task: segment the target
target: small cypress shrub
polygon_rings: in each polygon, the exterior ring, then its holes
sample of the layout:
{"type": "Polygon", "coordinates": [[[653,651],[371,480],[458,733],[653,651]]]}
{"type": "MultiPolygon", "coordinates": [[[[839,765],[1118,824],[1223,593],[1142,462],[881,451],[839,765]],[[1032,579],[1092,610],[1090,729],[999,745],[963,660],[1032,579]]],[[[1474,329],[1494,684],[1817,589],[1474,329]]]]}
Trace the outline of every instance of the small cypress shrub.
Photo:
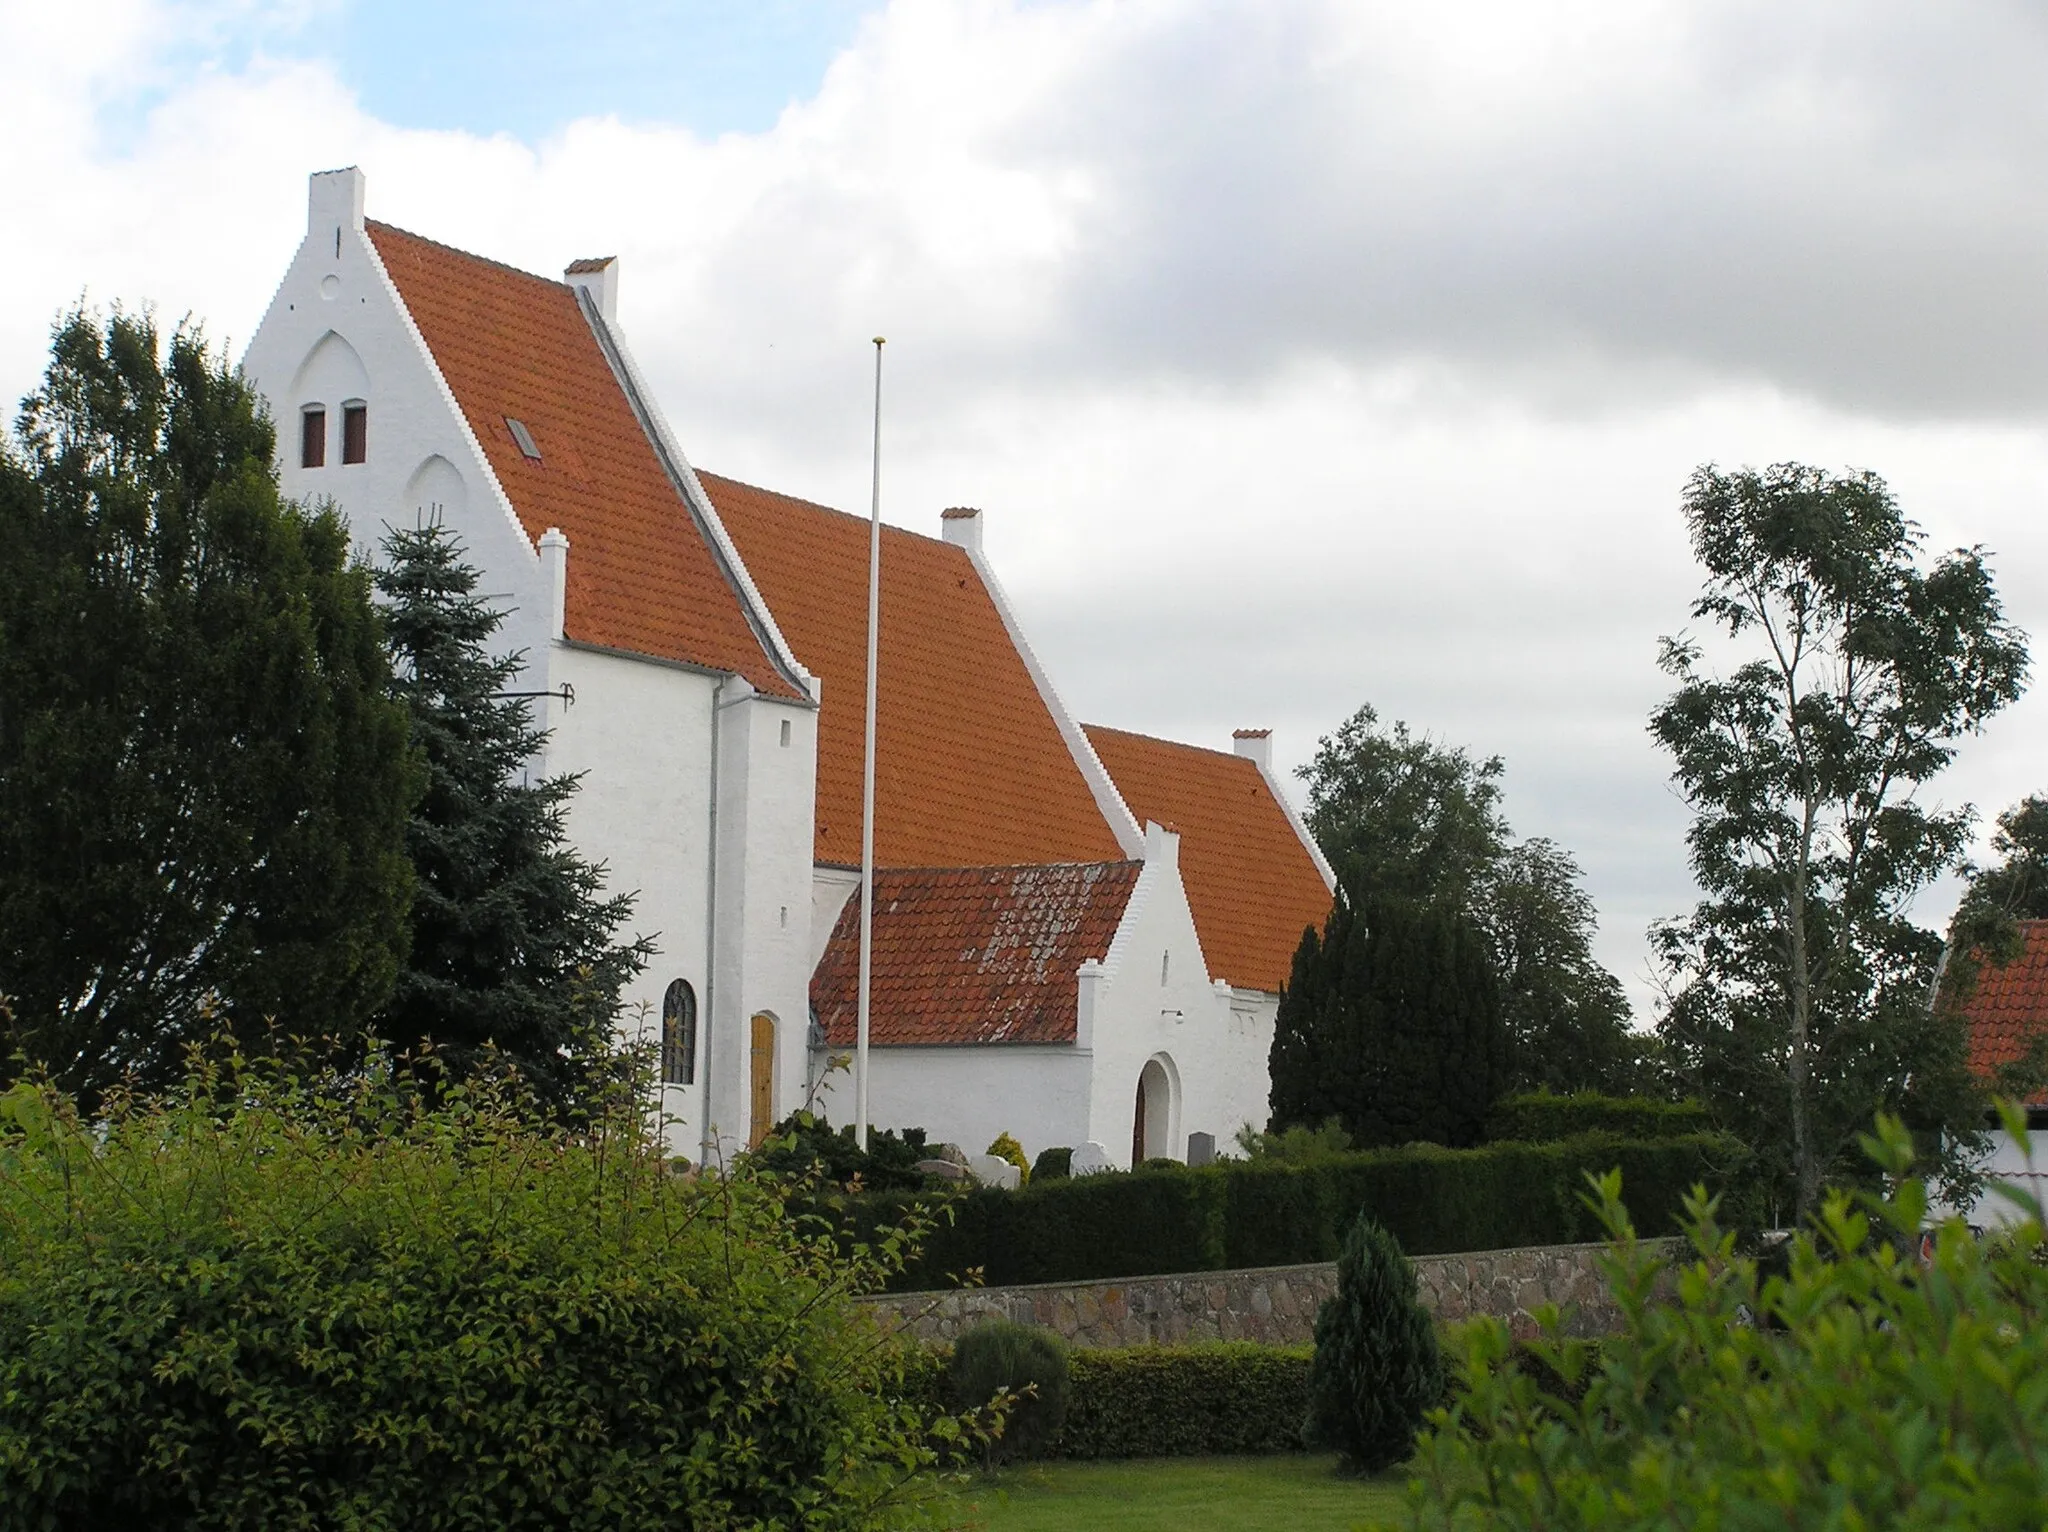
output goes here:
{"type": "Polygon", "coordinates": [[[1336,1450],[1347,1467],[1360,1472],[1378,1472],[1407,1460],[1427,1411],[1443,1401],[1447,1375],[1431,1318],[1419,1303],[1414,1273],[1395,1238],[1362,1213],[1351,1229],[1338,1260],[1338,1293],[1323,1304],[1316,1321],[1307,1434],[1310,1440],[1336,1450]]]}
{"type": "Polygon", "coordinates": [[[956,1344],[947,1377],[952,1396],[974,1411],[986,1407],[1003,1388],[1016,1395],[999,1435],[987,1443],[989,1465],[1016,1458],[1042,1456],[1056,1437],[1065,1418],[1069,1393],[1068,1364],[1065,1344],[1051,1331],[1006,1320],[989,1320],[968,1331],[956,1344]]]}
{"type": "Polygon", "coordinates": [[[1054,1146],[1042,1150],[1031,1167],[1031,1180],[1044,1181],[1070,1178],[1071,1172],[1072,1148],[1065,1146],[1054,1146]]]}
{"type": "Polygon", "coordinates": [[[1005,1131],[992,1141],[985,1152],[990,1155],[1003,1159],[1019,1169],[1021,1176],[1020,1184],[1028,1184],[1031,1176],[1031,1166],[1024,1153],[1021,1145],[1015,1137],[1005,1131]]]}

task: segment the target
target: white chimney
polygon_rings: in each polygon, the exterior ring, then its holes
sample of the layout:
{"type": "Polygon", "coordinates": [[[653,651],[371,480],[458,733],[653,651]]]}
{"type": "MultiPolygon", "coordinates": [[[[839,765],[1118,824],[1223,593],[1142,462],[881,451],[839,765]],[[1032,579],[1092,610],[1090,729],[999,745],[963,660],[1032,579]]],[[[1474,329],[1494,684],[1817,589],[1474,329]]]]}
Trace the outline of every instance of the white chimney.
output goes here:
{"type": "Polygon", "coordinates": [[[311,174],[309,178],[309,238],[326,235],[334,240],[334,248],[338,254],[340,231],[361,231],[364,223],[364,196],[365,178],[359,168],[352,166],[336,170],[311,174]]]}
{"type": "Polygon", "coordinates": [[[1271,775],[1270,729],[1238,729],[1233,733],[1233,754],[1252,760],[1263,774],[1271,775]]]}
{"type": "Polygon", "coordinates": [[[1077,1017],[1076,1046],[1078,1051],[1087,1052],[1092,1050],[1095,1031],[1096,1012],[1102,986],[1107,974],[1106,965],[1100,960],[1090,958],[1082,961],[1077,972],[1077,1017]]]}
{"type": "Polygon", "coordinates": [[[571,263],[565,270],[565,282],[573,288],[589,292],[601,316],[608,322],[615,322],[618,279],[618,257],[580,259],[571,263]]]}
{"type": "Polygon", "coordinates": [[[568,538],[559,528],[551,527],[540,538],[538,546],[542,575],[549,605],[549,637],[559,640],[565,636],[566,568],[570,544],[568,538]]]}
{"type": "Polygon", "coordinates": [[[1144,826],[1145,839],[1142,859],[1148,864],[1156,862],[1169,867],[1177,866],[1180,843],[1180,833],[1177,826],[1171,823],[1163,824],[1148,820],[1144,826]]]}
{"type": "Polygon", "coordinates": [[[964,507],[951,507],[942,511],[942,536],[944,541],[975,554],[981,553],[984,521],[981,509],[964,507]]]}

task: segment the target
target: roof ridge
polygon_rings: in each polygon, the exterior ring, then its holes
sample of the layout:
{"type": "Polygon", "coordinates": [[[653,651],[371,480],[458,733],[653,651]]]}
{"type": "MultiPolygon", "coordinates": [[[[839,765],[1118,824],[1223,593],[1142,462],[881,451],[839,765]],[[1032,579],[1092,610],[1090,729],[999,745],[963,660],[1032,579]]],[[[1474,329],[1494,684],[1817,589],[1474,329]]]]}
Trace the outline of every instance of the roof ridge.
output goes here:
{"type": "Polygon", "coordinates": [[[568,284],[481,254],[378,220],[365,217],[364,222],[365,231],[375,230],[397,235],[510,275],[516,276],[563,291],[573,291],[568,284]]]}
{"type": "Polygon", "coordinates": [[[1256,768],[1256,762],[1232,750],[1225,750],[1109,725],[1084,723],[1080,724],[1084,731],[1100,731],[1182,750],[1215,756],[1226,760],[1243,761],[1256,768]]]}
{"type": "MultiPolygon", "coordinates": [[[[811,499],[731,476],[709,468],[701,468],[696,471],[701,475],[709,475],[733,486],[864,525],[870,521],[869,516],[840,509],[811,499]]],[[[955,547],[942,537],[916,531],[884,520],[881,525],[885,534],[905,536],[941,547],[955,547]]]]}
{"type": "Polygon", "coordinates": [[[1005,872],[1038,869],[1143,867],[1141,858],[1107,858],[1109,859],[971,864],[945,864],[925,866],[876,866],[875,876],[950,873],[1005,872]]]}

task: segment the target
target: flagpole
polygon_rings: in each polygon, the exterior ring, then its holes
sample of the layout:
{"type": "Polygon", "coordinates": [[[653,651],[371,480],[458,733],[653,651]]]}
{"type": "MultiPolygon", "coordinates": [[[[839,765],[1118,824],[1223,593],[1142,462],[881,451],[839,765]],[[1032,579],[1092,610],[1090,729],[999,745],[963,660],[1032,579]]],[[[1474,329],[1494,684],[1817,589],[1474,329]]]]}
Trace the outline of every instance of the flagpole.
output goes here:
{"type": "Polygon", "coordinates": [[[875,350],[875,376],[869,559],[860,916],[860,934],[855,1071],[857,1144],[865,1152],[869,1137],[869,1055],[876,769],[876,733],[880,570],[880,451],[883,336],[873,339],[875,350]]]}

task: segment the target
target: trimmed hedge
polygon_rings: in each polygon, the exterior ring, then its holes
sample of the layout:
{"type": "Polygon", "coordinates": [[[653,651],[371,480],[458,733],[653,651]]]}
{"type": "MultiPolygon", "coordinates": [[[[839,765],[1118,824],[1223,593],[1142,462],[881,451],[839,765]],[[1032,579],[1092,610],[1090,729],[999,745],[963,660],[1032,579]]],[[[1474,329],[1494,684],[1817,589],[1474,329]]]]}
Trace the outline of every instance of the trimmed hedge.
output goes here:
{"type": "Polygon", "coordinates": [[[1276,1347],[1247,1342],[1222,1342],[1174,1347],[1146,1347],[1074,1351],[1069,1358],[1069,1404],[1065,1426],[1053,1449],[1060,1457],[1090,1459],[1280,1453],[1302,1451],[1312,1346],[1276,1347]]]}
{"type": "Polygon", "coordinates": [[[1661,1140],[1686,1137],[1713,1131],[1708,1110],[1697,1101],[1672,1102],[1644,1097],[1619,1097],[1588,1090],[1565,1096],[1541,1090],[1507,1098],[1496,1105],[1488,1129],[1488,1141],[1555,1142],[1588,1133],[1606,1133],[1637,1140],[1661,1140]]]}
{"type": "MultiPolygon", "coordinates": [[[[1064,1424],[1048,1456],[1093,1459],[1302,1452],[1313,1347],[1306,1345],[1280,1347],[1247,1342],[1216,1342],[1173,1347],[1077,1349],[1068,1353],[1068,1399],[1064,1424]]],[[[929,1415],[951,1407],[946,1380],[952,1352],[946,1347],[919,1347],[909,1356],[899,1398],[929,1415]]]]}
{"type": "Polygon", "coordinates": [[[1557,1143],[1505,1143],[1467,1151],[1424,1145],[1338,1156],[1302,1165],[1225,1161],[1199,1169],[1147,1170],[1038,1181],[1015,1193],[991,1188],[921,1198],[885,1192],[838,1200],[830,1209],[850,1241],[869,1240],[918,1201],[936,1202],[940,1216],[920,1255],[891,1286],[897,1291],[943,1289],[975,1274],[991,1286],[1332,1261],[1357,1214],[1368,1211],[1412,1255],[1569,1243],[1599,1237],[1598,1221],[1582,1200],[1588,1174],[1621,1169],[1628,1210],[1644,1236],[1673,1231],[1686,1193],[1698,1182],[1718,1190],[1740,1167],[1745,1153],[1730,1137],[1700,1134],[1649,1143],[1590,1133],[1557,1143]]]}

